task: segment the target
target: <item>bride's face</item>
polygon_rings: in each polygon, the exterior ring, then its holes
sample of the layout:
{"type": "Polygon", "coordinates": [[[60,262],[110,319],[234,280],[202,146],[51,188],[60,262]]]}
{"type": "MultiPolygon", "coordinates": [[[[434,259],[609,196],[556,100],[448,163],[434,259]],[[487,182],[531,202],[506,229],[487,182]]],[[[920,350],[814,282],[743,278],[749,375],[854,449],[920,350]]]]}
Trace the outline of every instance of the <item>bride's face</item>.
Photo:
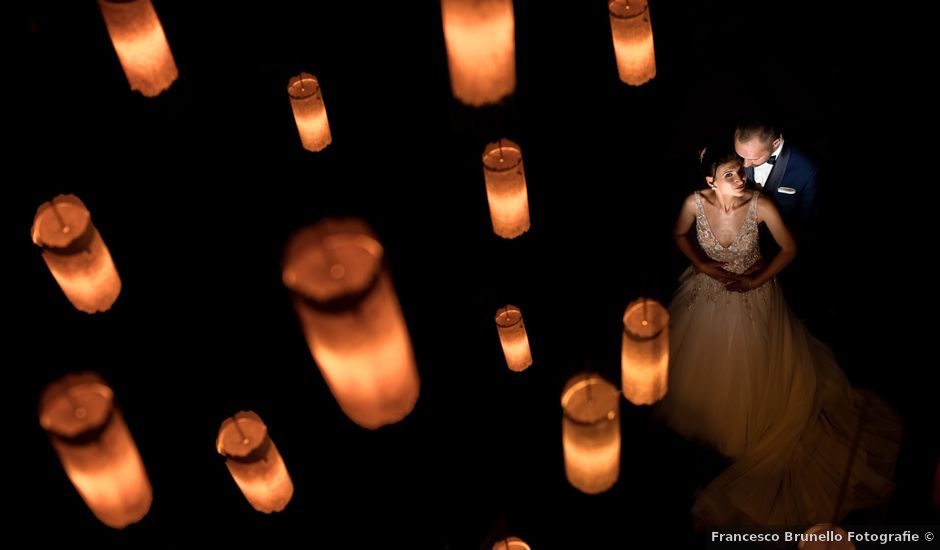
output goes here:
{"type": "Polygon", "coordinates": [[[741,161],[733,161],[719,165],[714,178],[706,178],[707,183],[714,188],[716,192],[728,197],[740,197],[744,195],[746,191],[746,177],[743,165],[741,161]]]}

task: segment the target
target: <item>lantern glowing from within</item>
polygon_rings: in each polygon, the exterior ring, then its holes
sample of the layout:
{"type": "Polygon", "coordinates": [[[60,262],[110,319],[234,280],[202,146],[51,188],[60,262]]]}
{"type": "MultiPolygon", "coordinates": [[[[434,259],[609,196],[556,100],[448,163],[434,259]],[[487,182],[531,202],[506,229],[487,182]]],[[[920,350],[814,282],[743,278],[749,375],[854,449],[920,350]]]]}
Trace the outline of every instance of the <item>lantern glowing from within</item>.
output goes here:
{"type": "Polygon", "coordinates": [[[641,298],[628,305],[623,318],[622,357],[622,384],[624,396],[635,405],[653,404],[661,399],[666,394],[668,386],[668,367],[669,357],[668,330],[669,316],[667,310],[655,300],[641,298]]]}
{"type": "Polygon", "coordinates": [[[47,432],[67,475],[90,509],[100,521],[113,528],[121,528],[138,521],[146,515],[152,502],[152,488],[136,446],[121,414],[114,404],[112,391],[96,373],[86,373],[68,375],[46,387],[40,401],[40,423],[47,432]]]}
{"type": "Polygon", "coordinates": [[[419,380],[409,335],[392,282],[383,262],[384,250],[366,223],[357,219],[328,219],[296,232],[287,245],[283,267],[283,281],[292,292],[295,309],[303,327],[310,350],[335,398],[348,417],[361,426],[372,429],[401,420],[413,409],[419,394],[419,380]]]}
{"type": "Polygon", "coordinates": [[[31,231],[33,242],[43,248],[43,257],[50,271],[69,300],[78,309],[87,313],[109,310],[121,292],[121,282],[108,249],[91,220],[90,213],[80,199],[73,195],[58,195],[50,201],[41,205],[36,213],[31,231]]]}
{"type": "Polygon", "coordinates": [[[520,372],[532,365],[532,358],[528,339],[521,312],[516,306],[508,305],[497,311],[495,319],[501,344],[508,367],[513,371],[520,372]]]}
{"type": "Polygon", "coordinates": [[[582,374],[571,378],[563,393],[561,402],[564,409],[562,433],[566,475],[572,486],[587,494],[596,494],[606,491],[616,483],[619,475],[621,440],[619,418],[619,394],[614,386],[600,377],[592,374],[582,374]]]}
{"type": "Polygon", "coordinates": [[[226,464],[233,478],[251,505],[259,512],[268,513],[283,511],[293,495],[293,485],[282,457],[267,432],[267,427],[256,413],[249,411],[243,411],[224,421],[219,430],[216,445],[218,452],[227,458],[226,464]]]}
{"type": "Polygon", "coordinates": [[[512,0],[441,0],[443,26],[451,85],[455,97],[464,103],[476,107],[497,102],[514,92],[516,84],[514,18],[512,0]]]}
{"type": "Polygon", "coordinates": [[[497,542],[493,545],[492,550],[531,550],[529,545],[517,537],[510,537],[508,538],[497,542]]]}
{"type": "Polygon", "coordinates": [[[647,0],[610,0],[608,4],[615,52],[620,79],[629,85],[639,86],[655,77],[656,71],[653,37],[647,0]]]}
{"type": "Polygon", "coordinates": [[[318,80],[313,75],[303,72],[299,75],[292,77],[287,88],[295,120],[304,149],[314,152],[322,150],[330,144],[332,139],[327,115],[318,80]]]}
{"type": "Polygon", "coordinates": [[[132,90],[136,90],[148,97],[155,97],[168,88],[178,78],[178,71],[160,22],[150,0],[99,0],[99,5],[114,47],[132,90]]]}
{"type": "Polygon", "coordinates": [[[527,192],[521,149],[513,141],[501,140],[486,146],[482,159],[491,219],[494,232],[503,238],[512,239],[529,230],[530,226],[527,192]]]}
{"type": "Polygon", "coordinates": [[[813,526],[799,536],[800,540],[798,548],[802,550],[855,550],[855,545],[849,538],[849,534],[841,527],[830,524],[818,524],[813,526]]]}

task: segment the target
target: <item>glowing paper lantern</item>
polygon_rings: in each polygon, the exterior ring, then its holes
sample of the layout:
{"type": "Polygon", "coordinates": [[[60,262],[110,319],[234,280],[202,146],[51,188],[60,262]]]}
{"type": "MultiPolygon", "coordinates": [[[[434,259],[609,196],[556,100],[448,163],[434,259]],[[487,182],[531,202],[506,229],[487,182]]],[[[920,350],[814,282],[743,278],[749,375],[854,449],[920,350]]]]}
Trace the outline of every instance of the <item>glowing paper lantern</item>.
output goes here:
{"type": "Polygon", "coordinates": [[[328,219],[296,232],[287,245],[283,267],[283,282],[292,291],[295,308],[312,354],[339,405],[349,418],[361,426],[372,429],[401,420],[413,409],[419,394],[419,380],[409,335],[392,282],[383,261],[385,251],[365,222],[357,219],[328,219]]]}
{"type": "Polygon", "coordinates": [[[615,52],[620,79],[627,84],[638,86],[654,78],[656,74],[654,44],[647,0],[610,0],[608,4],[615,52]]]}
{"type": "Polygon", "coordinates": [[[521,312],[516,306],[508,305],[497,311],[495,319],[503,351],[509,368],[514,371],[520,372],[532,365],[532,358],[528,339],[521,312]]]}
{"type": "Polygon", "coordinates": [[[530,227],[529,213],[526,184],[521,151],[518,145],[508,140],[501,140],[487,145],[482,158],[490,213],[494,232],[503,238],[512,239],[527,231],[530,227]]]}
{"type": "Polygon", "coordinates": [[[566,475],[571,485],[587,494],[596,494],[608,490],[618,480],[621,443],[619,417],[619,396],[615,387],[600,377],[592,374],[582,374],[572,378],[565,388],[561,400],[564,411],[562,432],[566,475]]]}
{"type": "Polygon", "coordinates": [[[178,71],[160,22],[150,0],[99,0],[99,5],[114,47],[132,90],[136,90],[148,97],[155,97],[168,88],[178,78],[178,71]]]}
{"type": "Polygon", "coordinates": [[[113,528],[121,528],[138,521],[146,515],[152,502],[152,489],[139,453],[123,418],[114,403],[112,391],[96,373],[81,373],[66,376],[50,385],[43,391],[40,402],[40,423],[47,432],[67,475],[90,509],[100,521],[113,528]]]}
{"type": "Polygon", "coordinates": [[[299,134],[304,148],[315,153],[330,145],[332,139],[329,123],[318,80],[313,75],[303,72],[299,75],[291,78],[287,89],[299,134]]]}
{"type": "Polygon", "coordinates": [[[843,528],[829,524],[819,524],[811,527],[804,533],[799,536],[800,541],[797,547],[802,550],[855,550],[855,545],[849,538],[848,534],[843,528]]]}
{"type": "Polygon", "coordinates": [[[497,542],[493,545],[492,550],[531,550],[529,545],[517,537],[510,537],[508,538],[497,542]]]}
{"type": "Polygon", "coordinates": [[[43,248],[43,257],[50,271],[69,300],[76,308],[87,313],[109,310],[121,291],[121,282],[108,249],[91,220],[89,212],[80,199],[73,195],[58,195],[50,201],[41,205],[37,211],[31,231],[33,242],[43,248]]]}
{"type": "Polygon", "coordinates": [[[666,309],[656,301],[642,298],[631,303],[627,308],[623,317],[622,358],[622,383],[624,396],[634,404],[652,404],[660,400],[667,393],[669,355],[668,332],[669,315],[666,309]]]}
{"type": "Polygon", "coordinates": [[[257,511],[267,513],[278,512],[284,509],[293,495],[293,485],[282,457],[267,432],[267,428],[258,415],[250,411],[243,411],[224,421],[219,430],[216,445],[218,452],[227,458],[226,464],[233,478],[249,502],[257,511]]]}
{"type": "Polygon", "coordinates": [[[465,104],[478,107],[487,104],[492,104],[513,93],[516,85],[514,19],[512,0],[442,0],[441,4],[444,34],[452,89],[455,97],[465,104]]]}

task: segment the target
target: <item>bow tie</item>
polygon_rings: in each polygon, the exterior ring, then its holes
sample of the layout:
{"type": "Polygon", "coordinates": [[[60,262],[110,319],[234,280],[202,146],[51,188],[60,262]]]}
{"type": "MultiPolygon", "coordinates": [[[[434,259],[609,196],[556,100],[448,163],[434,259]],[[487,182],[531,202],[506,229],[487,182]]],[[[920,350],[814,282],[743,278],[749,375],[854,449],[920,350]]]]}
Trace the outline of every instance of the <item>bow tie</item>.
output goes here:
{"type": "Polygon", "coordinates": [[[767,159],[766,164],[773,165],[775,164],[777,159],[777,155],[772,155],[767,159]]]}

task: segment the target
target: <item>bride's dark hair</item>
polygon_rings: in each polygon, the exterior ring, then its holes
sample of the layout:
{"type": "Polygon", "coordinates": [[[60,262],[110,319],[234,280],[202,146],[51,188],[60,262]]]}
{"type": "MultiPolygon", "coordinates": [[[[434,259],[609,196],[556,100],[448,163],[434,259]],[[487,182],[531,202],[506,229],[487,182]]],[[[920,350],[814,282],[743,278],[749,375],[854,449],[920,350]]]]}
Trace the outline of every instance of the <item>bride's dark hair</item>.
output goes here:
{"type": "Polygon", "coordinates": [[[728,141],[715,144],[711,144],[701,151],[699,155],[701,163],[701,167],[702,175],[706,177],[714,177],[719,166],[726,163],[734,161],[742,161],[741,157],[738,156],[729,140],[728,141]]]}

